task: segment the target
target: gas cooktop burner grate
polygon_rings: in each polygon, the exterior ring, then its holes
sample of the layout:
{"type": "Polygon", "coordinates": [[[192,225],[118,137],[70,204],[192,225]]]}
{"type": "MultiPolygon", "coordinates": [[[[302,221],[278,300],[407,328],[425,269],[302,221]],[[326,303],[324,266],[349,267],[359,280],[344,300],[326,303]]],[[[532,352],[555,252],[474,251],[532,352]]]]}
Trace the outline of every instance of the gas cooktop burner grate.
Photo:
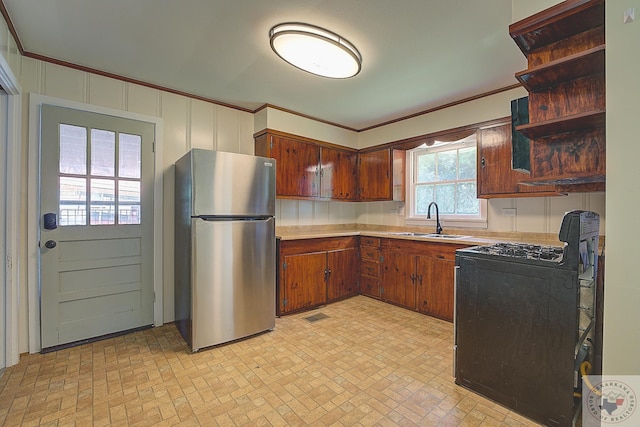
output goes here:
{"type": "Polygon", "coordinates": [[[506,242],[485,246],[479,246],[473,249],[475,251],[486,254],[498,256],[536,260],[542,260],[556,262],[561,262],[562,260],[564,251],[562,247],[545,246],[521,243],[510,243],[506,242]]]}

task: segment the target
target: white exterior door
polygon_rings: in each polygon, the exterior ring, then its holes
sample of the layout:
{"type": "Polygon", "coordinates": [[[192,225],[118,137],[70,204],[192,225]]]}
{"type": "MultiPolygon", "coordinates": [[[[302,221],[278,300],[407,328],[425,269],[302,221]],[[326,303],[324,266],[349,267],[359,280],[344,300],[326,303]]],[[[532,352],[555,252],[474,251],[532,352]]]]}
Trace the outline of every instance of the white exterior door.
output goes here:
{"type": "Polygon", "coordinates": [[[41,138],[40,226],[41,336],[43,350],[61,345],[146,326],[153,325],[153,228],[154,124],[50,105],[42,105],[41,138]]]}

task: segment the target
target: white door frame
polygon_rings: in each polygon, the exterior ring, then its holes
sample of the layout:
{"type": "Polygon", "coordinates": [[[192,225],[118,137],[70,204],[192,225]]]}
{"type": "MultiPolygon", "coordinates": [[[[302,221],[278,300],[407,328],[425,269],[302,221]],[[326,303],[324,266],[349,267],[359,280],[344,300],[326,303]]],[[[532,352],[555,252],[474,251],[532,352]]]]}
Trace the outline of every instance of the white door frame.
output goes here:
{"type": "Polygon", "coordinates": [[[155,297],[154,306],[154,326],[161,326],[163,322],[163,275],[162,268],[163,246],[163,174],[162,151],[163,131],[162,118],[67,100],[31,93],[29,100],[29,170],[35,172],[29,173],[28,192],[28,273],[29,339],[29,353],[35,353],[41,351],[40,318],[40,303],[39,296],[40,282],[39,273],[40,251],[38,245],[40,237],[40,218],[39,193],[40,169],[39,165],[40,141],[40,108],[42,104],[47,104],[114,116],[151,123],[155,125],[154,193],[154,202],[153,233],[154,237],[153,276],[155,297]]]}
{"type": "Polygon", "coordinates": [[[5,305],[3,309],[6,314],[4,335],[5,345],[5,363],[7,367],[17,364],[19,360],[19,301],[20,243],[20,219],[19,215],[20,207],[20,157],[22,141],[20,132],[21,128],[21,88],[4,56],[0,53],[0,84],[8,95],[7,122],[7,145],[5,169],[6,173],[6,188],[7,186],[5,221],[6,230],[5,241],[0,243],[5,245],[6,249],[7,259],[0,261],[6,264],[5,283],[5,305]]]}

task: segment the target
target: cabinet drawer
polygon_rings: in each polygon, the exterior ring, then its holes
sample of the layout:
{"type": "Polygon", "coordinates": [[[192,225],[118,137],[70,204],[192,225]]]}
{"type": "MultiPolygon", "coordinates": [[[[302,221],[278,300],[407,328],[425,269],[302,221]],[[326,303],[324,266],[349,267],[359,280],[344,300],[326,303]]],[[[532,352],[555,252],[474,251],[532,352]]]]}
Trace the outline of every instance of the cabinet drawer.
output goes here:
{"type": "Polygon", "coordinates": [[[377,261],[362,259],[361,262],[361,274],[364,275],[376,278],[380,278],[380,263],[377,261]]]}
{"type": "Polygon", "coordinates": [[[364,246],[376,247],[380,247],[380,238],[362,236],[361,239],[361,245],[364,246]]]}
{"type": "Polygon", "coordinates": [[[366,295],[377,298],[381,298],[381,292],[379,280],[377,279],[365,276],[362,276],[360,283],[360,293],[366,295]]]}
{"type": "Polygon", "coordinates": [[[379,261],[380,257],[380,250],[377,248],[363,246],[362,248],[361,246],[361,258],[364,260],[368,260],[379,261]]]}

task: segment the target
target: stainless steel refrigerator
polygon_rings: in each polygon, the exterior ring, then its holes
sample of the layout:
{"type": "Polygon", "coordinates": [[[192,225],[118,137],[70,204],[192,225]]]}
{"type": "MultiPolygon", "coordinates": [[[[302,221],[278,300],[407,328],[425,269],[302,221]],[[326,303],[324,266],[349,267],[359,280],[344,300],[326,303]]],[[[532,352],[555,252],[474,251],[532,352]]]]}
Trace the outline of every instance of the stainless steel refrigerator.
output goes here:
{"type": "Polygon", "coordinates": [[[275,226],[275,159],[201,149],[193,149],[175,163],[175,318],[178,329],[193,351],[250,336],[275,327],[275,281],[276,271],[275,226]]]}

